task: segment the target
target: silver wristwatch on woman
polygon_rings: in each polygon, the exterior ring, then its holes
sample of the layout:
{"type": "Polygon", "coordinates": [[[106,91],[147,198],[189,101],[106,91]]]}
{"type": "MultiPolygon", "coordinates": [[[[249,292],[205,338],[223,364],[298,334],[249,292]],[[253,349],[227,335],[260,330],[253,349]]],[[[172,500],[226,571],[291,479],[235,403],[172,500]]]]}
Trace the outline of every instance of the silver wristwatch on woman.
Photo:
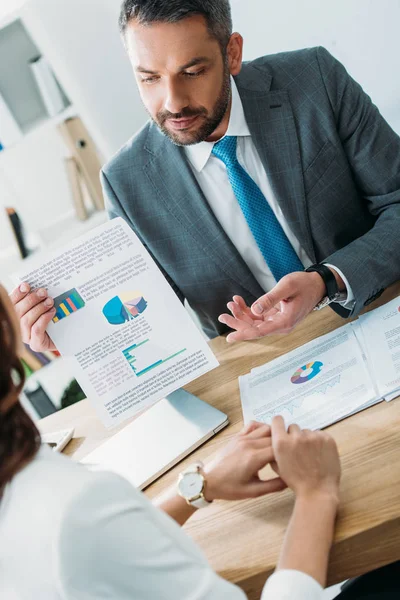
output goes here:
{"type": "Polygon", "coordinates": [[[209,506],[212,502],[207,501],[204,496],[204,492],[206,485],[206,480],[203,469],[203,464],[199,461],[188,468],[179,475],[178,482],[178,494],[185,499],[188,504],[196,508],[203,508],[209,506]]]}

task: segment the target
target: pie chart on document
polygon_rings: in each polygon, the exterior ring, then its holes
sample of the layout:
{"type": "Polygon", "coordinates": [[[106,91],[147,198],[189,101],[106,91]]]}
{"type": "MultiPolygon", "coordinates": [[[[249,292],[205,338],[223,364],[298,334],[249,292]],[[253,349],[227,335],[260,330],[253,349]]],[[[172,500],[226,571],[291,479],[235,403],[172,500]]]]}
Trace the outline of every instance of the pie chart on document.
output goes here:
{"type": "Polygon", "coordinates": [[[301,367],[295,371],[291,378],[291,382],[294,384],[300,384],[305,383],[311,380],[315,377],[320,373],[323,366],[323,363],[319,361],[314,361],[306,364],[301,367]]]}

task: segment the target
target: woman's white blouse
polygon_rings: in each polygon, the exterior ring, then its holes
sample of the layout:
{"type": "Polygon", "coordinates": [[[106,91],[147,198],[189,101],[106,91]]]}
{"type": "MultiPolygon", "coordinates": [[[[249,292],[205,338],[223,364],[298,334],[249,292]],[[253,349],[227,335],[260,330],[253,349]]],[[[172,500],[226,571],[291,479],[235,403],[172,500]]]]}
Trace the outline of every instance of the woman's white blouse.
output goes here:
{"type": "MultiPolygon", "coordinates": [[[[213,572],[199,548],[172,519],[152,505],[145,496],[120,477],[110,473],[95,473],[43,447],[33,462],[17,475],[6,489],[0,504],[0,598],[8,600],[243,600],[246,596],[240,589],[224,580],[213,572]]],[[[322,588],[312,578],[302,573],[291,571],[280,571],[270,578],[263,592],[262,600],[321,600],[322,588]]]]}

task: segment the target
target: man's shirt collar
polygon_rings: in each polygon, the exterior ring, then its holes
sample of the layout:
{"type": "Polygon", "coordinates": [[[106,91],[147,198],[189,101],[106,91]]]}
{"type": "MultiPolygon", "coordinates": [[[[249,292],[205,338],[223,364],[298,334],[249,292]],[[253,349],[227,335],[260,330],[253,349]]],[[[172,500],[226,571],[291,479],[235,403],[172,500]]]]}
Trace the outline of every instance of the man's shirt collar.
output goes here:
{"type": "MultiPolygon", "coordinates": [[[[246,120],[241,99],[234,80],[231,76],[232,102],[231,111],[229,123],[227,131],[225,135],[230,136],[242,137],[251,135],[246,120]]],[[[192,166],[199,172],[203,170],[209,159],[215,142],[208,142],[204,141],[194,145],[185,147],[186,154],[192,166]]]]}

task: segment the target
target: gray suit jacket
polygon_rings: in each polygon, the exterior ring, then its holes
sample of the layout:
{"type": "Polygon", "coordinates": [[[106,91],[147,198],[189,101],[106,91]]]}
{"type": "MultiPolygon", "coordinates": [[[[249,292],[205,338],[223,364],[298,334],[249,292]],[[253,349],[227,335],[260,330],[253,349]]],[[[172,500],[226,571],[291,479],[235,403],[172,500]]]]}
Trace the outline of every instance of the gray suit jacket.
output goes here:
{"type": "MultiPolygon", "coordinates": [[[[263,57],[245,65],[236,81],[251,134],[288,224],[313,262],[326,261],[338,267],[347,277],[355,295],[356,303],[351,313],[336,305],[335,310],[344,316],[355,315],[382,293],[383,289],[400,278],[400,140],[359,85],[350,77],[343,66],[321,47],[263,57]]],[[[249,305],[264,293],[213,214],[193,175],[183,149],[174,145],[150,122],[127,143],[102,171],[102,180],[110,217],[121,216],[129,223],[153,256],[181,300],[186,298],[197,313],[205,331],[212,337],[227,330],[217,320],[234,294],[242,295],[249,305]]]]}

